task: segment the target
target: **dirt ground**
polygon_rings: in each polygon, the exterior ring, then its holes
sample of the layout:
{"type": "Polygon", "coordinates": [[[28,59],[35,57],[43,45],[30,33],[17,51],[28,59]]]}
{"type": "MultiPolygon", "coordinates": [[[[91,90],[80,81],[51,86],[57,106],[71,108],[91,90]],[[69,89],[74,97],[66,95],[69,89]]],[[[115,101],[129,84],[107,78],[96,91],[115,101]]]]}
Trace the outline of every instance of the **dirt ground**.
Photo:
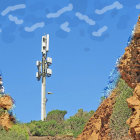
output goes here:
{"type": "Polygon", "coordinates": [[[31,136],[30,135],[29,140],[77,140],[75,138],[68,136],[61,137],[59,136],[55,137],[47,136],[37,137],[39,136],[31,136]]]}

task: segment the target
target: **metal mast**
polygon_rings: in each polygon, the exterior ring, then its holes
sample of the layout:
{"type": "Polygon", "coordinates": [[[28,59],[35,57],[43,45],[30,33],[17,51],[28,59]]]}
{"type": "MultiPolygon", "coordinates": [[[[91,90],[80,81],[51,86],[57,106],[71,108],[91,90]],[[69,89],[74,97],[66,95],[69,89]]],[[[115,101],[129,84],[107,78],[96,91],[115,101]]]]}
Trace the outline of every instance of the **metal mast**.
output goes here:
{"type": "Polygon", "coordinates": [[[52,75],[52,71],[53,70],[49,69],[49,67],[52,63],[52,58],[48,57],[47,58],[47,54],[49,50],[49,34],[48,34],[44,36],[42,36],[42,46],[41,50],[42,54],[42,62],[40,61],[36,61],[37,69],[38,67],[38,72],[36,73],[36,77],[38,81],[41,79],[42,76],[42,80],[41,95],[41,119],[42,121],[46,120],[46,104],[47,100],[46,95],[46,76],[49,77],[52,75]]]}

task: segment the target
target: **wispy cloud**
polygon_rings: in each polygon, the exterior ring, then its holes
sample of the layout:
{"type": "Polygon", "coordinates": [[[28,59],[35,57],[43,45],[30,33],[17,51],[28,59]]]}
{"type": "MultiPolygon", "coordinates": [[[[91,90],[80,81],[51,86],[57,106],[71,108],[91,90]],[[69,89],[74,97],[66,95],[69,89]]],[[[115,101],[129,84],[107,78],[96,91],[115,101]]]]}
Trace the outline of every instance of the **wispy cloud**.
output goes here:
{"type": "Polygon", "coordinates": [[[98,9],[95,10],[95,13],[98,14],[102,14],[108,11],[116,8],[116,9],[120,9],[123,8],[123,5],[121,4],[117,1],[115,2],[111,5],[109,5],[100,10],[98,9]]]}
{"type": "Polygon", "coordinates": [[[39,22],[41,23],[37,23],[33,25],[30,27],[25,27],[24,30],[28,32],[32,32],[38,28],[42,28],[46,25],[45,24],[44,22],[39,22]]]}
{"type": "Polygon", "coordinates": [[[95,25],[95,21],[91,19],[86,15],[81,14],[80,12],[76,12],[75,16],[76,15],[80,20],[83,20],[90,25],[95,25]]]}
{"type": "Polygon", "coordinates": [[[2,29],[0,29],[0,32],[2,32],[2,29]]]}
{"type": "Polygon", "coordinates": [[[137,4],[136,7],[136,9],[140,9],[140,4],[137,4]]]}
{"type": "Polygon", "coordinates": [[[1,12],[1,15],[4,16],[10,12],[13,11],[26,8],[26,5],[24,4],[21,4],[13,6],[8,6],[6,9],[1,12]]]}
{"type": "Polygon", "coordinates": [[[106,26],[104,26],[101,28],[96,32],[92,32],[92,35],[98,37],[100,37],[103,33],[104,32],[109,28],[106,26]]]}
{"type": "Polygon", "coordinates": [[[16,24],[22,24],[23,22],[23,20],[19,20],[16,16],[9,15],[8,17],[10,21],[16,22],[14,23],[16,24]]]}
{"type": "Polygon", "coordinates": [[[50,18],[56,18],[63,14],[64,13],[68,11],[72,11],[73,7],[73,6],[74,5],[70,4],[69,5],[59,10],[55,13],[51,13],[47,14],[47,16],[45,17],[50,18]]]}
{"type": "Polygon", "coordinates": [[[64,23],[60,25],[60,28],[66,32],[70,32],[72,30],[67,26],[69,26],[69,22],[64,22],[64,23]]]}

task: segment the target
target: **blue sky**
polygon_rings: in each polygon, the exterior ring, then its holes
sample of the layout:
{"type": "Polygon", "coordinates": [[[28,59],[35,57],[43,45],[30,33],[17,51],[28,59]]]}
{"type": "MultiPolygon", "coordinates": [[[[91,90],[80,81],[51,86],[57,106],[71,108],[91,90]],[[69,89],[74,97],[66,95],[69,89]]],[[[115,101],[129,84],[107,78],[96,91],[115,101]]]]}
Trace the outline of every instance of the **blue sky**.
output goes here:
{"type": "Polygon", "coordinates": [[[117,1],[111,0],[60,0],[56,1],[48,0],[32,0],[28,1],[22,0],[0,0],[0,70],[2,73],[4,82],[5,92],[10,94],[15,101],[15,106],[14,113],[21,122],[28,122],[32,120],[40,120],[41,92],[41,83],[36,80],[35,74],[37,70],[36,65],[36,60],[41,60],[41,36],[45,34],[50,34],[50,51],[48,55],[53,58],[53,64],[51,67],[53,71],[53,74],[51,78],[47,78],[47,91],[50,91],[54,93],[53,95],[47,95],[48,101],[46,107],[47,112],[57,109],[68,111],[66,118],[75,114],[79,108],[83,108],[85,111],[96,110],[99,105],[103,90],[107,84],[110,71],[114,68],[116,61],[124,52],[128,39],[131,34],[133,28],[137,21],[140,10],[140,4],[139,0],[121,0],[117,1]]]}

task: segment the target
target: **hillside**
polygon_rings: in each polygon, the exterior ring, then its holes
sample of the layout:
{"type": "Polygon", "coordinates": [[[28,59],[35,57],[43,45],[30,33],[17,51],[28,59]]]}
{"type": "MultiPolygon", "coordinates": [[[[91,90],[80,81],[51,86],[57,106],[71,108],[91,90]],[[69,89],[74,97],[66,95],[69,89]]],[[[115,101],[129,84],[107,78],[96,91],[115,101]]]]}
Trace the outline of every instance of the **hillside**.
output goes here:
{"type": "Polygon", "coordinates": [[[0,128],[1,133],[0,134],[0,139],[6,140],[5,138],[9,137],[9,140],[15,139],[25,140],[29,138],[32,140],[46,139],[51,140],[75,140],[73,139],[80,140],[140,140],[140,17],[139,17],[130,41],[128,45],[125,49],[123,56],[119,59],[119,63],[117,63],[117,67],[116,72],[119,73],[118,77],[113,80],[115,84],[111,86],[106,95],[100,99],[103,99],[95,113],[93,110],[89,112],[83,111],[83,109],[79,109],[77,113],[69,118],[65,120],[64,117],[67,112],[68,111],[54,110],[47,114],[46,121],[42,122],[43,121],[32,121],[26,124],[18,123],[14,125],[15,119],[10,112],[14,103],[13,100],[10,96],[0,92],[0,126],[3,128],[0,128]]]}
{"type": "Polygon", "coordinates": [[[130,42],[126,48],[124,54],[121,58],[118,65],[117,66],[120,73],[120,77],[121,77],[118,81],[115,88],[111,93],[107,99],[105,99],[99,107],[94,114],[89,120],[84,128],[83,132],[78,136],[77,140],[113,140],[140,140],[140,17],[139,17],[130,41],[130,42]]]}

